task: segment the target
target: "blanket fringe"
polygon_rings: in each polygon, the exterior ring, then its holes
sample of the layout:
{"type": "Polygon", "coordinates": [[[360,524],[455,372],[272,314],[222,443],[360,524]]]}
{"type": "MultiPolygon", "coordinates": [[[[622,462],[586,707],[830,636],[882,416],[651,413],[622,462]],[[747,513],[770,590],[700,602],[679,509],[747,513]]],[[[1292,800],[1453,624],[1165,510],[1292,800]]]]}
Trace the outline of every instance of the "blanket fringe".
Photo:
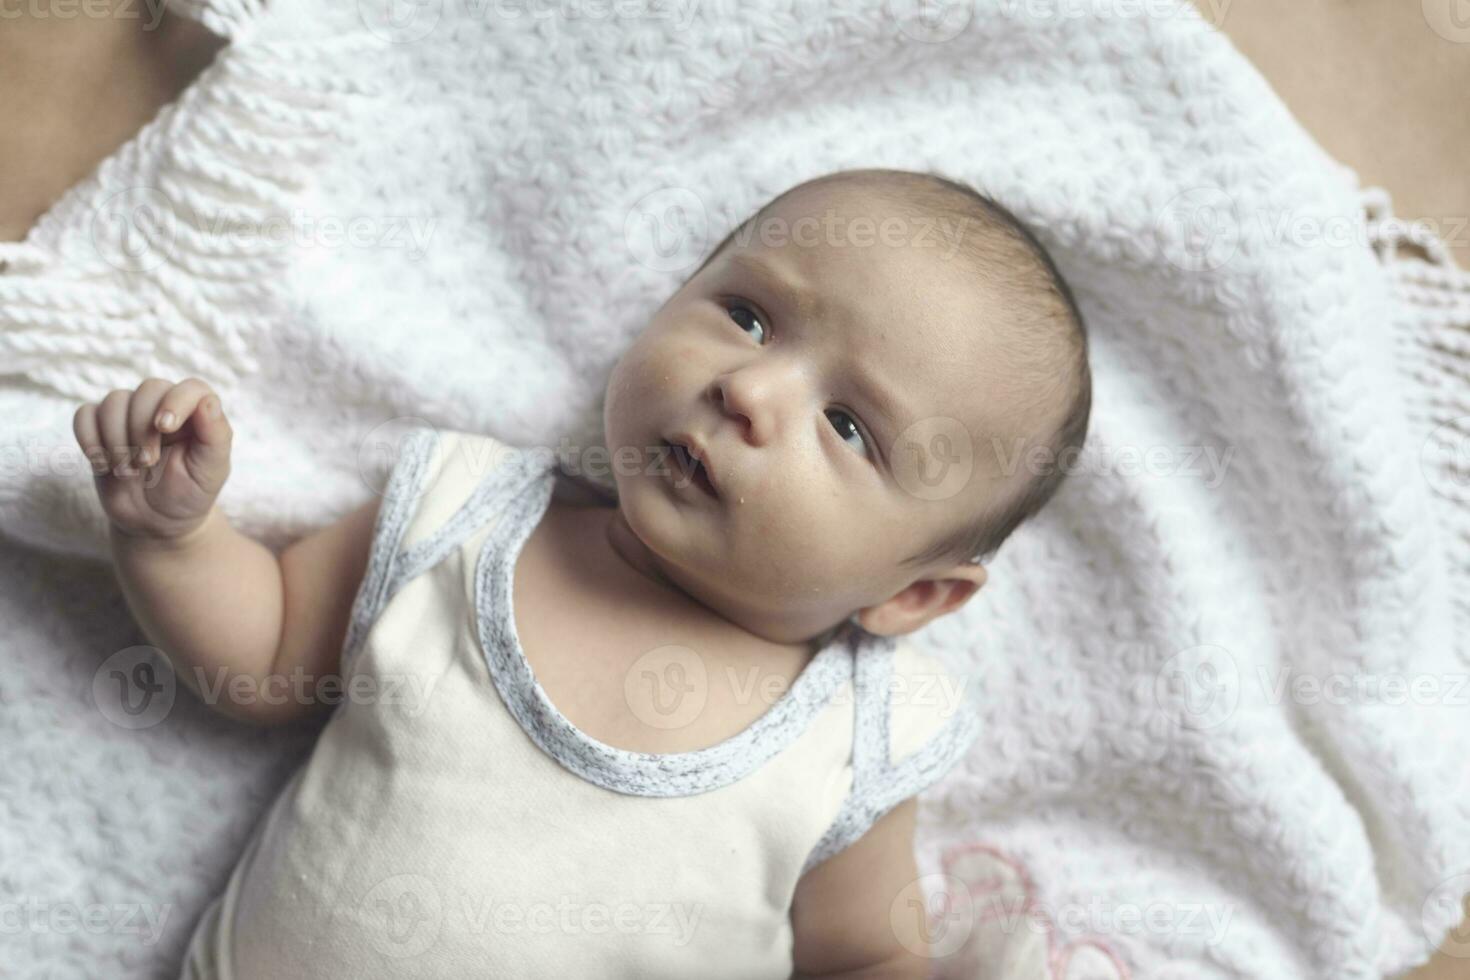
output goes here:
{"type": "MultiPolygon", "coordinates": [[[[0,245],[0,372],[26,378],[71,400],[96,400],[113,388],[133,388],[144,376],[202,376],[225,392],[240,378],[261,369],[255,352],[275,320],[264,284],[283,274],[289,261],[293,215],[334,135],[344,124],[354,96],[371,93],[371,85],[346,83],[342,58],[360,54],[362,39],[327,38],[317,42],[256,41],[227,45],[194,83],[85,180],[63,195],[21,242],[0,245]]],[[[211,0],[182,11],[225,37],[239,37],[262,4],[211,0]]]]}
{"type": "MultiPolygon", "coordinates": [[[[1427,434],[1419,456],[1420,467],[1441,507],[1446,532],[1451,538],[1446,549],[1454,582],[1453,596],[1458,637],[1470,636],[1470,272],[1459,267],[1442,238],[1421,224],[1395,217],[1389,192],[1377,186],[1360,190],[1368,238],[1378,259],[1390,273],[1390,282],[1399,302],[1394,335],[1398,370],[1407,383],[1407,409],[1415,430],[1427,434]],[[1411,245],[1423,258],[1404,248],[1411,245]]],[[[1470,658],[1470,651],[1461,651],[1461,656],[1470,658]]]]}

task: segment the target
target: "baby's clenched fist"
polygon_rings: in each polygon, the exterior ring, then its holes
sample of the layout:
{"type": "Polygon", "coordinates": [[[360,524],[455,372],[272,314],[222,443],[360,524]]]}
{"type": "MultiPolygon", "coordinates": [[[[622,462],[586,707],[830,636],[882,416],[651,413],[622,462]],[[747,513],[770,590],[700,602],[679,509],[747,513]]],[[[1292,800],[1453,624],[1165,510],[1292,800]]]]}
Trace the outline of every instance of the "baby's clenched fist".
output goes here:
{"type": "Polygon", "coordinates": [[[133,391],[114,389],[98,403],[85,403],[75,412],[73,425],[78,444],[93,466],[96,488],[105,513],[116,530],[131,537],[175,539],[184,537],[204,523],[229,474],[232,429],[223,412],[218,395],[201,379],[189,378],[175,384],[158,378],[147,378],[133,391]]]}

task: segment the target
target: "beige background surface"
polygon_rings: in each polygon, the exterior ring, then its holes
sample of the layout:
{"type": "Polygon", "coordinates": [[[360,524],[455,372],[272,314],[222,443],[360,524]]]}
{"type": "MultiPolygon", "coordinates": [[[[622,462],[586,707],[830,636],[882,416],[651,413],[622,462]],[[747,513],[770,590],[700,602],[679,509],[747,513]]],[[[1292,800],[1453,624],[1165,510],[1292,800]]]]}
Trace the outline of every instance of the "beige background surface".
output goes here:
{"type": "MultiPolygon", "coordinates": [[[[1391,193],[1398,217],[1423,220],[1445,240],[1460,267],[1470,269],[1470,3],[1465,0],[1192,0],[1199,11],[1225,33],[1266,78],[1303,125],[1330,155],[1355,169],[1363,185],[1380,185],[1391,193]]],[[[1404,980],[1470,980],[1470,909],[1466,919],[1430,962],[1404,980]]]]}
{"type": "Polygon", "coordinates": [[[1355,169],[1364,184],[1384,186],[1393,196],[1396,214],[1406,219],[1421,219],[1445,238],[1460,267],[1470,269],[1470,3],[1465,0],[1193,0],[1196,9],[1225,33],[1266,78],[1303,125],[1330,155],[1355,169]]]}

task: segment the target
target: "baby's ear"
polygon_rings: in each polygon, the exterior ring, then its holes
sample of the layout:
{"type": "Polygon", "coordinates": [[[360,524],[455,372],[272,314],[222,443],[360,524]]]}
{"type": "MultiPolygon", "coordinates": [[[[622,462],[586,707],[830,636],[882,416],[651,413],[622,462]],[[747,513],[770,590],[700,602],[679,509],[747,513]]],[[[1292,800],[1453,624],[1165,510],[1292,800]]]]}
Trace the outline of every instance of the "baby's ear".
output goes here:
{"type": "Polygon", "coordinates": [[[988,580],[985,566],[970,562],[963,562],[946,571],[915,581],[884,602],[865,608],[857,613],[858,624],[869,633],[892,636],[911,633],[937,618],[962,607],[988,580]]]}

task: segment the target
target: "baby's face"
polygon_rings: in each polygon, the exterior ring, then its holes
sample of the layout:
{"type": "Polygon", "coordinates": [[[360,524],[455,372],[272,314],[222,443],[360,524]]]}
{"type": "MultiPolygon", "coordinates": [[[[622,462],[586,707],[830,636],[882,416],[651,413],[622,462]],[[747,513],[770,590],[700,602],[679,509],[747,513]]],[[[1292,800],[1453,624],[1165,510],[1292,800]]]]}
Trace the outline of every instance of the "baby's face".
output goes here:
{"type": "Polygon", "coordinates": [[[614,467],[622,517],[666,577],[691,596],[753,633],[782,643],[810,638],[855,612],[890,599],[920,578],[941,577],[956,566],[903,567],[899,562],[973,514],[977,499],[1010,490],[1025,473],[999,479],[992,437],[1011,445],[1013,424],[1005,407],[1016,394],[993,310],[970,265],[938,233],[899,211],[843,188],[818,188],[778,203],[742,246],[739,238],[667,301],[617,364],[608,383],[604,420],[609,449],[635,447],[643,464],[653,464],[667,441],[690,437],[704,448],[718,496],[710,496],[668,457],[661,466],[614,467]],[[794,223],[805,216],[809,231],[798,237],[794,223]],[[874,233],[890,217],[887,235],[874,233]]]}

